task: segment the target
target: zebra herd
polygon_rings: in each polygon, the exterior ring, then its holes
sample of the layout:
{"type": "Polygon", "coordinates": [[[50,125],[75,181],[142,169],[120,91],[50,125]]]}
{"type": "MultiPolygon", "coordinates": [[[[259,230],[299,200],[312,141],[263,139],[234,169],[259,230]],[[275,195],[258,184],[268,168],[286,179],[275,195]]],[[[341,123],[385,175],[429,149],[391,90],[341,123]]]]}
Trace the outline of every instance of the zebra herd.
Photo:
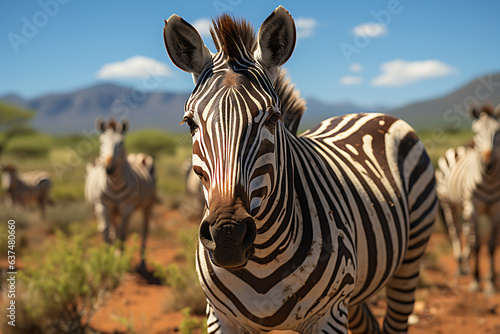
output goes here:
{"type": "Polygon", "coordinates": [[[480,289],[479,280],[479,267],[478,254],[480,246],[479,237],[479,219],[480,215],[487,215],[491,223],[491,230],[488,248],[490,259],[490,273],[485,286],[485,293],[492,295],[495,291],[495,279],[494,256],[500,225],[500,104],[494,109],[490,104],[486,104],[481,107],[470,105],[469,112],[472,118],[472,129],[474,133],[472,145],[448,149],[439,160],[436,170],[436,189],[440,202],[442,216],[447,228],[452,243],[453,251],[459,265],[459,274],[469,273],[469,257],[472,251],[475,259],[471,289],[475,291],[480,289]],[[463,230],[464,237],[460,238],[463,230]]]}
{"type": "MultiPolygon", "coordinates": [[[[407,332],[419,279],[419,268],[438,211],[442,213],[461,273],[467,273],[470,254],[475,258],[471,290],[480,290],[478,265],[479,235],[479,216],[488,215],[492,231],[488,246],[491,259],[490,274],[484,289],[487,294],[495,293],[494,255],[500,224],[500,107],[469,105],[474,135],[472,145],[449,149],[439,160],[435,170],[422,142],[408,124],[392,115],[358,113],[331,118],[297,136],[297,128],[306,108],[304,101],[281,67],[293,53],[296,38],[295,23],[289,12],[280,6],[264,21],[256,36],[249,23],[224,14],[213,21],[211,34],[218,53],[210,52],[194,27],[175,14],[165,21],[164,40],[168,55],[177,67],[192,74],[195,87],[185,106],[183,122],[189,126],[192,137],[193,152],[188,181],[193,197],[204,193],[200,205],[206,207],[199,228],[196,266],[200,282],[206,296],[208,333],[259,333],[274,330],[291,330],[301,333],[362,333],[382,331],[365,301],[385,287],[387,299],[387,310],[382,330],[388,333],[407,332]]],[[[99,229],[106,242],[124,241],[130,216],[135,211],[142,211],[144,220],[141,249],[143,267],[149,220],[156,198],[156,176],[152,157],[143,153],[127,155],[123,141],[129,123],[97,118],[96,122],[100,143],[100,156],[86,166],[85,199],[93,206],[99,229]]],[[[9,205],[36,200],[44,213],[46,203],[52,203],[49,196],[51,182],[46,172],[18,174],[12,165],[2,166],[2,184],[9,205]]]]}

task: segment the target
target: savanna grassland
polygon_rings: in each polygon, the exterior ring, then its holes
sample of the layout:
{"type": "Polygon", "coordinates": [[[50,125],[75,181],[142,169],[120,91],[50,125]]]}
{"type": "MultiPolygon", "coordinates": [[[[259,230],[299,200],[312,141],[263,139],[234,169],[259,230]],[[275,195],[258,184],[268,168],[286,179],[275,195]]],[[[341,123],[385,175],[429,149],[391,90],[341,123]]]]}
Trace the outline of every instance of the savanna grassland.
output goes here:
{"type": "MultiPolygon", "coordinates": [[[[129,235],[123,253],[119,255],[118,247],[106,245],[97,231],[97,225],[91,208],[84,200],[85,164],[98,156],[98,140],[95,134],[67,136],[53,136],[32,131],[18,135],[9,141],[1,157],[1,163],[13,163],[22,171],[41,169],[50,173],[53,183],[51,195],[55,204],[47,209],[47,216],[43,220],[37,206],[30,205],[24,210],[13,210],[0,203],[0,251],[2,278],[1,310],[6,310],[7,232],[7,220],[16,220],[16,266],[18,272],[16,286],[16,327],[8,326],[4,317],[0,328],[3,333],[198,333],[204,332],[203,317],[205,302],[194,271],[194,250],[196,246],[199,215],[190,204],[191,200],[185,193],[185,172],[181,167],[191,154],[191,140],[188,134],[171,134],[158,130],[139,130],[126,135],[127,152],[145,152],[154,155],[160,203],[156,205],[151,221],[146,254],[147,272],[138,273],[135,269],[139,262],[139,239],[141,224],[141,214],[134,215],[129,227],[129,235]]],[[[467,288],[470,277],[455,278],[456,267],[442,223],[438,221],[426,255],[410,333],[500,333],[500,295],[488,298],[479,293],[470,293],[467,288]]],[[[449,132],[434,130],[418,132],[434,162],[447,148],[467,143],[471,138],[471,132],[449,132]]],[[[385,311],[383,291],[370,302],[376,316],[381,320],[385,311]]],[[[482,232],[488,234],[485,223],[482,232]]]]}

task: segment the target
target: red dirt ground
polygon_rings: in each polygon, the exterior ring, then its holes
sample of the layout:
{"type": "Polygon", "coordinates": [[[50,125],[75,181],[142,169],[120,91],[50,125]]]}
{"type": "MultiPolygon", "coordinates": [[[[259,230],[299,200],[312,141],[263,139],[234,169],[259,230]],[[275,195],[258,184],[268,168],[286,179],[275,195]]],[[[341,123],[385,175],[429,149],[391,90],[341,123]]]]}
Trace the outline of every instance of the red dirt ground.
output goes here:
{"type": "MultiPolygon", "coordinates": [[[[467,276],[458,278],[453,275],[456,271],[456,264],[449,250],[448,239],[443,234],[435,233],[432,237],[428,249],[429,256],[421,278],[425,287],[418,290],[414,314],[411,318],[413,324],[410,329],[409,334],[424,333],[456,334],[461,333],[500,333],[500,292],[491,297],[486,297],[481,293],[472,293],[467,289],[471,278],[467,276]]],[[[148,284],[139,274],[131,273],[126,276],[123,282],[112,294],[108,302],[94,317],[91,323],[91,327],[103,333],[156,333],[160,334],[177,333],[183,318],[180,312],[165,313],[164,305],[171,292],[167,286],[148,284]]],[[[148,259],[164,265],[180,261],[178,255],[182,250],[182,243],[166,242],[164,236],[154,232],[160,224],[169,236],[167,240],[174,240],[179,231],[197,228],[197,222],[187,221],[178,210],[157,214],[148,241],[148,259]]],[[[381,294],[372,303],[372,309],[381,323],[385,311],[385,303],[381,294]]],[[[486,269],[488,265],[485,251],[481,260],[482,269],[486,269]]],[[[497,261],[497,268],[500,268],[500,261],[497,261]]],[[[152,268],[149,262],[147,267],[152,268]]]]}

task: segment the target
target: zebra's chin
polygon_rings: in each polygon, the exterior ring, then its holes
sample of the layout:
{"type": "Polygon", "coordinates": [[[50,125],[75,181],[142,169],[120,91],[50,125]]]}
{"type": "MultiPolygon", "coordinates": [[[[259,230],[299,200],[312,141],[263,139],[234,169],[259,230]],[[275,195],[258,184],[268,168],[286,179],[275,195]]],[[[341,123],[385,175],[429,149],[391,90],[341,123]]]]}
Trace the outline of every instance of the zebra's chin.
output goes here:
{"type": "Polygon", "coordinates": [[[246,267],[249,258],[253,255],[255,251],[253,246],[248,249],[240,256],[233,256],[237,254],[234,252],[231,254],[234,255],[230,258],[223,256],[222,257],[218,256],[214,256],[214,252],[207,249],[212,264],[217,267],[226,269],[230,271],[237,271],[246,267]]]}

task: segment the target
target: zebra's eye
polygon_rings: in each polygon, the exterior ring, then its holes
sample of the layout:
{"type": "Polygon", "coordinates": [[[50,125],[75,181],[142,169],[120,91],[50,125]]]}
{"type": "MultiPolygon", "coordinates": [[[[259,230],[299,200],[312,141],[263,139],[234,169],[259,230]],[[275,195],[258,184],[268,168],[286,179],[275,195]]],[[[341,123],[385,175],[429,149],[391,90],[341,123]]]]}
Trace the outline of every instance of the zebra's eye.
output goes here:
{"type": "Polygon", "coordinates": [[[189,126],[191,135],[193,135],[198,127],[195,123],[192,118],[186,117],[184,117],[183,122],[182,120],[181,124],[185,123],[189,126]]]}
{"type": "Polygon", "coordinates": [[[272,126],[274,127],[278,122],[278,121],[282,119],[280,114],[276,113],[273,113],[268,117],[267,122],[268,126],[272,126]]]}

